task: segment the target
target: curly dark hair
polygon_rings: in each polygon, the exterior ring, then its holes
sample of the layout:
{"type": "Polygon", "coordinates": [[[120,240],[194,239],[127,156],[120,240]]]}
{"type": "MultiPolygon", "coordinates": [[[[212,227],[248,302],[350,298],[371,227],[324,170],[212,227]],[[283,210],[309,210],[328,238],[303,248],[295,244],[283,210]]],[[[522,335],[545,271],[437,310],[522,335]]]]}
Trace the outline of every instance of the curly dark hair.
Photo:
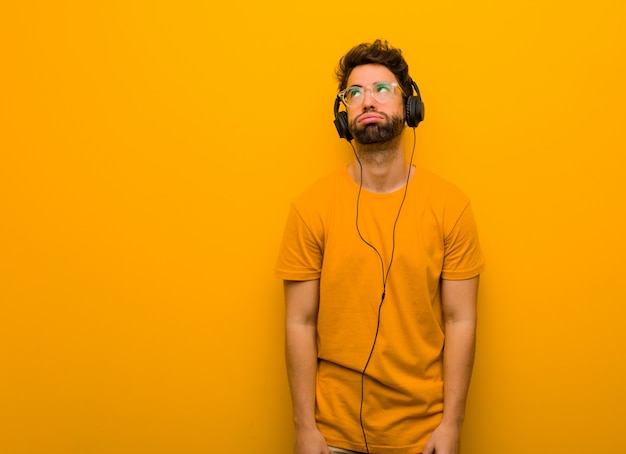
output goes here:
{"type": "Polygon", "coordinates": [[[393,47],[386,41],[378,39],[371,43],[362,43],[352,48],[340,59],[338,68],[336,70],[336,76],[339,83],[339,92],[347,87],[347,81],[353,69],[358,66],[368,64],[379,64],[388,68],[395,76],[403,92],[405,97],[411,95],[412,91],[411,79],[408,71],[408,65],[403,56],[401,50],[393,47]]]}

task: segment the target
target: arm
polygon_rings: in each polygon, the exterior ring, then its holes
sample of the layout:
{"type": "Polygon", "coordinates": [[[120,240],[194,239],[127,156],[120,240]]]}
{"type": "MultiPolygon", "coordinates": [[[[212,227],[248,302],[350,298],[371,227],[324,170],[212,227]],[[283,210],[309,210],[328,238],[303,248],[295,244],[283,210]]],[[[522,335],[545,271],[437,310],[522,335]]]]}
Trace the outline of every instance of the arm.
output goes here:
{"type": "Polygon", "coordinates": [[[475,347],[476,323],[477,319],[476,308],[479,276],[470,279],[457,281],[442,280],[442,301],[445,329],[444,368],[444,409],[442,423],[433,433],[422,454],[458,454],[460,447],[460,436],[465,413],[465,406],[473,367],[475,347]]]}
{"type": "Polygon", "coordinates": [[[323,437],[317,428],[315,417],[315,389],[317,369],[317,315],[319,303],[319,279],[308,281],[285,281],[284,285],[286,308],[285,330],[286,340],[286,360],[288,377],[292,400],[294,422],[296,433],[296,454],[331,454],[323,437]]]}

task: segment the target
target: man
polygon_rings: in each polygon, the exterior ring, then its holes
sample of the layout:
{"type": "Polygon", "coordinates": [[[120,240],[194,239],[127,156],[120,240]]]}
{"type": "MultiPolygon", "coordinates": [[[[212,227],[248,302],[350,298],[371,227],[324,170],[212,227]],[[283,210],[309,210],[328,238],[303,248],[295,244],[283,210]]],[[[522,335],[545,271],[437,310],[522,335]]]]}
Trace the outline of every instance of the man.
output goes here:
{"type": "Polygon", "coordinates": [[[284,280],[286,307],[286,357],[296,433],[295,454],[365,453],[396,454],[457,454],[474,356],[478,278],[484,266],[470,204],[464,194],[453,185],[405,160],[403,131],[407,125],[415,127],[423,115],[421,99],[400,51],[379,40],[354,47],[342,58],[338,69],[339,99],[347,110],[340,112],[335,108],[337,130],[354,145],[354,162],[324,178],[296,198],[291,206],[276,269],[277,276],[284,280]]]}

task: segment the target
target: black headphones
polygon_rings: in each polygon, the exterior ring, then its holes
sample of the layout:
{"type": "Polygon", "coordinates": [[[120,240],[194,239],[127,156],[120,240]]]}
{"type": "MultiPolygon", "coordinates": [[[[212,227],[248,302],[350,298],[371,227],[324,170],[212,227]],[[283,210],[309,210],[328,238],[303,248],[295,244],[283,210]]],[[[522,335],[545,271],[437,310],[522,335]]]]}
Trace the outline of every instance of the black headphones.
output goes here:
{"type": "MultiPolygon", "coordinates": [[[[410,83],[415,94],[407,97],[405,101],[405,117],[407,125],[413,128],[417,127],[420,122],[423,121],[425,112],[419,89],[416,83],[411,79],[410,83]]],[[[350,142],[353,138],[349,130],[347,114],[345,111],[339,111],[341,100],[339,96],[337,96],[334,105],[334,123],[340,137],[345,139],[350,142]]]]}

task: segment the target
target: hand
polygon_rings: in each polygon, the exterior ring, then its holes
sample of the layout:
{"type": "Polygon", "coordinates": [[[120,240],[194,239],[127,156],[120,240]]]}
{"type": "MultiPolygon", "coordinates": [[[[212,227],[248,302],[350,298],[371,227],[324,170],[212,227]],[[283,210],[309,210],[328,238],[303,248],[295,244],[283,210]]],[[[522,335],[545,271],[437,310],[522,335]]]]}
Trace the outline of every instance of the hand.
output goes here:
{"type": "Polygon", "coordinates": [[[422,454],[460,454],[460,446],[461,424],[448,424],[442,423],[432,434],[423,451],[422,454]]]}
{"type": "Polygon", "coordinates": [[[296,432],[295,454],[331,454],[326,442],[324,438],[317,428],[313,429],[300,430],[296,432]]]}

